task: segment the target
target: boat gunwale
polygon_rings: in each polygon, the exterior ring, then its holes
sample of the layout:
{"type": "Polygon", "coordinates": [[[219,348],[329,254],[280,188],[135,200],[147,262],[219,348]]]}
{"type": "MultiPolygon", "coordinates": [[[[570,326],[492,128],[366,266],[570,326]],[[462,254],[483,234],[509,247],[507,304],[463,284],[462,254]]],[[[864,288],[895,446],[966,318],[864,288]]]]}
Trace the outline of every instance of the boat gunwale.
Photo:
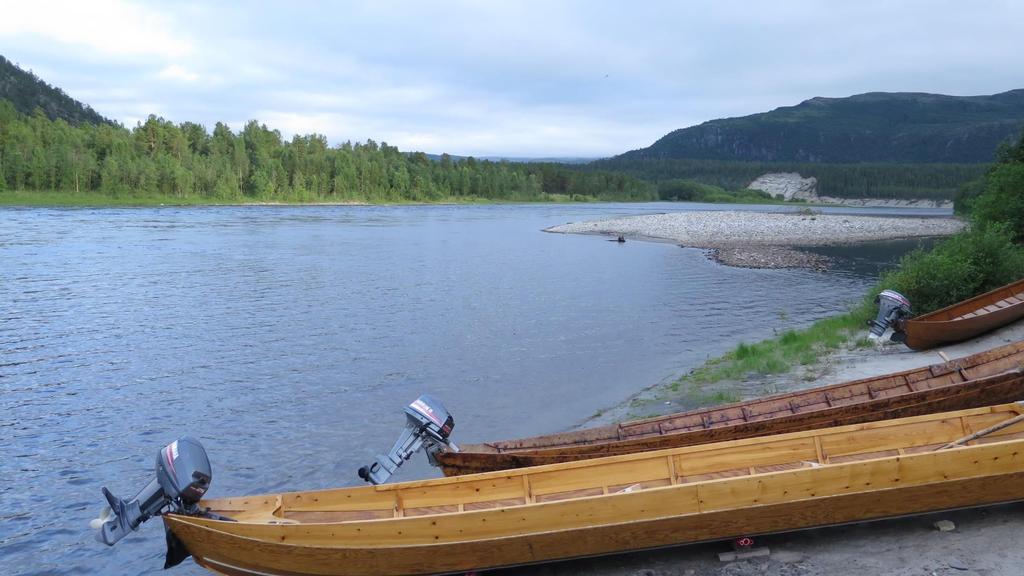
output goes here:
{"type": "MultiPolygon", "coordinates": [[[[931,318],[954,311],[959,311],[963,309],[969,312],[981,308],[975,304],[991,298],[1003,291],[1018,288],[1024,292],[1024,278],[1023,278],[1008,284],[998,287],[991,290],[968,299],[960,301],[940,309],[912,318],[905,320],[906,323],[914,322],[925,323],[929,325],[933,325],[942,322],[958,322],[966,319],[956,320],[955,316],[939,320],[932,320],[931,318]]],[[[1001,310],[1013,309],[1024,305],[1024,299],[1020,302],[1007,306],[1001,310]]],[[[1017,291],[1011,291],[1011,295],[1015,295],[1017,291]]]]}
{"type": "MultiPolygon", "coordinates": [[[[687,489],[735,482],[739,480],[811,473],[815,470],[861,467],[889,460],[899,463],[906,460],[916,460],[934,457],[938,452],[961,453],[965,450],[978,451],[989,450],[994,451],[1014,443],[1024,445],[1024,438],[1014,438],[1006,440],[954,447],[944,450],[886,456],[799,469],[761,472],[751,476],[707,479],[696,482],[655,487],[633,492],[584,496],[572,499],[542,502],[532,502],[519,506],[460,512],[448,512],[424,516],[385,518],[337,522],[313,522],[273,524],[262,522],[238,522],[191,517],[169,513],[165,518],[205,529],[218,531],[231,537],[265,543],[271,540],[252,536],[240,535],[228,530],[217,530],[218,526],[229,527],[233,525],[272,526],[286,532],[299,531],[303,529],[328,529],[332,527],[382,523],[393,523],[399,525],[413,521],[424,522],[429,519],[460,517],[468,520],[501,510],[535,510],[539,506],[554,507],[575,503],[585,504],[601,499],[614,498],[624,500],[643,495],[650,495],[673,489],[687,489]]],[[[606,522],[595,525],[601,527],[614,527],[684,517],[739,510],[753,510],[785,503],[796,503],[900,489],[904,486],[924,486],[969,480],[1006,474],[987,474],[980,471],[963,477],[889,486],[884,488],[869,488],[848,492],[790,499],[785,501],[738,505],[734,507],[703,510],[682,514],[669,514],[633,519],[622,522],[606,522]]],[[[326,548],[334,550],[357,549],[387,550],[428,546],[449,546],[464,542],[480,542],[495,541],[520,536],[522,534],[511,534],[503,536],[474,537],[470,535],[464,539],[438,542],[421,542],[409,544],[360,544],[348,546],[329,546],[288,542],[288,545],[320,549],[326,548]]],[[[576,531],[580,527],[568,527],[557,529],[528,531],[529,535],[545,535],[576,531]]]]}

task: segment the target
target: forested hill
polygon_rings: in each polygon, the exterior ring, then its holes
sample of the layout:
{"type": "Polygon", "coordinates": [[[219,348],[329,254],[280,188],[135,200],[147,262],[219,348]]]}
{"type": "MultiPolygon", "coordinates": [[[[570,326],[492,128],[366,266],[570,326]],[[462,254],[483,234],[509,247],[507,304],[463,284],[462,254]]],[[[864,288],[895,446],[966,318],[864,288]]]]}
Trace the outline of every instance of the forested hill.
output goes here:
{"type": "Polygon", "coordinates": [[[237,133],[221,122],[210,132],[200,124],[189,122],[178,124],[153,116],[130,130],[118,125],[84,123],[74,126],[36,114],[20,114],[9,101],[0,100],[0,204],[13,202],[17,192],[34,192],[31,202],[75,203],[108,198],[119,201],[226,202],[279,201],[296,202],[419,202],[491,200],[516,201],[581,200],[649,200],[658,197],[653,185],[624,175],[596,170],[581,171],[554,164],[528,164],[480,161],[470,158],[457,161],[446,155],[434,162],[422,153],[404,153],[382,142],[346,143],[332,147],[321,134],[297,135],[286,141],[279,132],[252,120],[237,133]]]}
{"type": "Polygon", "coordinates": [[[870,93],[842,98],[813,98],[797,105],[743,117],[714,120],[695,126],[673,131],[646,148],[625,153],[615,158],[623,160],[688,159],[737,161],[823,163],[990,163],[999,143],[1018,137],[1024,127],[1024,88],[993,95],[961,97],[921,93],[870,93]]]}
{"type": "Polygon", "coordinates": [[[22,69],[2,56],[0,56],[0,98],[10,101],[18,111],[24,114],[33,114],[36,108],[41,109],[50,120],[62,119],[71,124],[90,123],[113,123],[96,112],[90,107],[70,97],[59,88],[51,86],[28,71],[22,69]]]}

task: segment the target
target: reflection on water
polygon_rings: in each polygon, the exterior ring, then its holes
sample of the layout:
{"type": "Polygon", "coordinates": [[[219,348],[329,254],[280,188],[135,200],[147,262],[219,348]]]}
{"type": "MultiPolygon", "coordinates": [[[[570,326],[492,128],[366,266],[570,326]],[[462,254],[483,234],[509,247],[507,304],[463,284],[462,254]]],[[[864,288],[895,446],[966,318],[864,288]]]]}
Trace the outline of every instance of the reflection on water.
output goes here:
{"type": "Polygon", "coordinates": [[[827,246],[810,248],[805,250],[833,257],[835,265],[835,269],[869,277],[877,277],[883,272],[895,267],[903,255],[915,249],[930,249],[940,240],[936,238],[918,238],[914,239],[903,239],[852,245],[827,246]]]}
{"type": "MultiPolygon", "coordinates": [[[[456,414],[455,440],[469,442],[561,430],[651,384],[684,371],[744,340],[753,340],[840,311],[873,281],[858,266],[831,272],[729,269],[707,261],[701,251],[656,243],[610,243],[596,237],[544,234],[540,229],[568,221],[703,207],[698,205],[604,204],[459,207],[225,207],[116,209],[0,209],[0,429],[4,446],[0,464],[0,574],[159,573],[164,546],[157,521],[109,550],[94,542],[86,526],[99,510],[101,484],[126,497],[149,481],[157,449],[182,433],[202,439],[214,464],[212,495],[356,484],[355,469],[389,446],[403,424],[402,407],[422,392],[433,392],[456,414]]],[[[396,479],[435,474],[416,458],[396,479]]],[[[174,573],[200,574],[189,562],[174,573]]]]}

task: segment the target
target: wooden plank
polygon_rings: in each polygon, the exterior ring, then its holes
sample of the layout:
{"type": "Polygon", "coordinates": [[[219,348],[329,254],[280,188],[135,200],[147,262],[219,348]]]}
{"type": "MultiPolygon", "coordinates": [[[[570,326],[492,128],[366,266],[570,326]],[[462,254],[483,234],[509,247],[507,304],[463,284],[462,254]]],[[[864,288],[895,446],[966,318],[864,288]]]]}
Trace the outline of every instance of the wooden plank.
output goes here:
{"type": "Polygon", "coordinates": [[[669,470],[665,457],[638,459],[612,463],[597,467],[551,471],[531,472],[531,492],[537,497],[550,493],[599,487],[607,485],[669,478],[669,470]]]}
{"type": "Polygon", "coordinates": [[[419,508],[450,504],[462,504],[489,500],[522,498],[524,494],[522,479],[516,476],[507,476],[499,478],[492,478],[454,483],[442,486],[416,487],[396,490],[404,508],[419,508]]]}
{"type": "Polygon", "coordinates": [[[526,502],[528,503],[535,502],[533,492],[530,483],[530,478],[528,474],[523,474],[522,477],[523,490],[526,502]]]}
{"type": "Polygon", "coordinates": [[[500,500],[492,500],[469,503],[464,504],[464,510],[467,511],[483,510],[497,508],[505,508],[523,505],[526,503],[524,498],[514,498],[516,499],[500,500]]]}
{"type": "Polygon", "coordinates": [[[820,436],[816,435],[815,434],[814,439],[816,462],[820,464],[825,464],[828,462],[822,448],[820,436]]]}
{"type": "Polygon", "coordinates": [[[823,452],[833,461],[836,457],[867,452],[876,452],[921,444],[929,444],[957,438],[960,428],[958,419],[954,417],[933,421],[914,422],[867,430],[857,433],[823,433],[820,438],[823,452]]]}
{"type": "Polygon", "coordinates": [[[766,441],[747,445],[733,446],[719,450],[707,450],[697,454],[683,454],[675,457],[675,469],[679,475],[692,476],[736,468],[738,462],[748,466],[760,466],[817,459],[814,437],[800,437],[781,440],[766,441]]]}
{"type": "Polygon", "coordinates": [[[389,490],[378,490],[374,487],[367,486],[344,491],[337,490],[290,493],[281,494],[282,506],[285,511],[294,510],[322,510],[327,509],[337,511],[375,510],[384,509],[393,510],[395,503],[395,495],[389,490]]]}

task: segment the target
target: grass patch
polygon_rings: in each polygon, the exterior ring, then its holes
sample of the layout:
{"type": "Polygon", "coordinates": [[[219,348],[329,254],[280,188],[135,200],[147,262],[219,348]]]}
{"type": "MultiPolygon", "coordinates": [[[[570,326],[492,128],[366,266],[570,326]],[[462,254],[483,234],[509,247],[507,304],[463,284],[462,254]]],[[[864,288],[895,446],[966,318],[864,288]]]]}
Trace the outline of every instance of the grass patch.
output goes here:
{"type": "Polygon", "coordinates": [[[726,390],[720,390],[709,392],[704,392],[698,388],[691,391],[687,399],[688,403],[696,407],[712,406],[737,402],[741,400],[740,395],[734,391],[726,390]]]}
{"type": "MultiPolygon", "coordinates": [[[[767,375],[784,373],[796,365],[812,365],[820,355],[836,349],[854,340],[864,328],[865,323],[873,314],[872,304],[866,302],[844,314],[819,320],[805,329],[786,331],[774,338],[755,343],[741,343],[723,356],[709,360],[703,365],[669,385],[669,390],[678,391],[685,387],[689,389],[688,398],[695,400],[718,400],[717,395],[730,393],[717,392],[706,394],[701,390],[703,385],[724,380],[741,380],[750,375],[767,375]]],[[[869,345],[867,338],[859,338],[855,345],[869,345]]],[[[721,397],[722,402],[732,401],[721,397]]]]}

